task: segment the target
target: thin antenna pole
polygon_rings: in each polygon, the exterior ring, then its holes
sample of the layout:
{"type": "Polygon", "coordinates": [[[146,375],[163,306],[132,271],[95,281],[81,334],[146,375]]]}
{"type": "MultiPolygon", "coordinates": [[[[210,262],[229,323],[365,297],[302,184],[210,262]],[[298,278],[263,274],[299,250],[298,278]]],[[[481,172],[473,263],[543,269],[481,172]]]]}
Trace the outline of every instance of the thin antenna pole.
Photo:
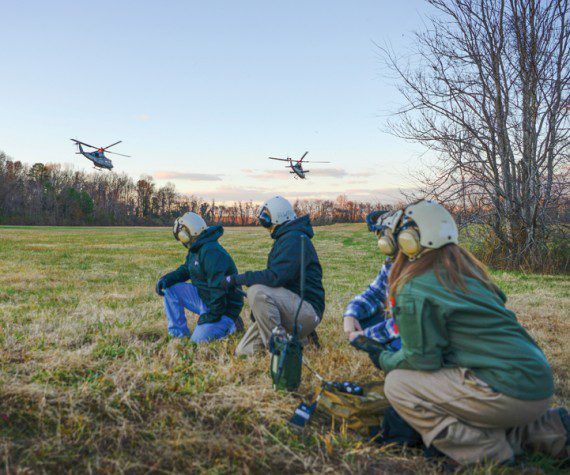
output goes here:
{"type": "Polygon", "coordinates": [[[294,323],[293,338],[297,340],[298,334],[298,317],[304,300],[305,282],[305,237],[303,234],[301,237],[301,248],[300,271],[300,301],[295,316],[294,323]]]}

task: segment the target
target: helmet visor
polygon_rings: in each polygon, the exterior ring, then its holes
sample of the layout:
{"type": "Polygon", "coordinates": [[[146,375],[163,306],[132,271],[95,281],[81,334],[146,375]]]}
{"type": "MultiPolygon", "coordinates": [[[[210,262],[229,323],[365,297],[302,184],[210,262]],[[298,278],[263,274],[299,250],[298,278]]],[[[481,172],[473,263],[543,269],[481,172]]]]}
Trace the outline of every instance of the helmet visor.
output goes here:
{"type": "Polygon", "coordinates": [[[271,214],[269,210],[266,206],[263,206],[259,208],[257,215],[258,220],[261,225],[266,228],[270,228],[272,225],[272,221],[271,214]]]}
{"type": "Polygon", "coordinates": [[[180,217],[174,222],[173,232],[175,239],[185,245],[191,242],[192,238],[185,225],[182,223],[180,217]]]}

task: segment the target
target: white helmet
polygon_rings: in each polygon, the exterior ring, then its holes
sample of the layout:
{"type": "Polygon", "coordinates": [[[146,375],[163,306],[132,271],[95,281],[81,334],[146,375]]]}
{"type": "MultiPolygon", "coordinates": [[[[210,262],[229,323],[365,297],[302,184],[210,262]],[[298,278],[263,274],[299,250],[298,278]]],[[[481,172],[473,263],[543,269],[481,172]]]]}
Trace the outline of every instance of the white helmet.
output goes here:
{"type": "Polygon", "coordinates": [[[266,201],[258,210],[257,216],[262,226],[269,228],[275,225],[280,225],[288,221],[296,219],[296,214],[290,202],[281,196],[276,196],[266,201]]]}
{"type": "Polygon", "coordinates": [[[194,242],[197,236],[207,228],[207,224],[201,216],[192,212],[188,212],[176,219],[174,224],[173,231],[174,237],[184,245],[187,247],[194,242]]]}
{"type": "Polygon", "coordinates": [[[450,243],[458,244],[458,229],[454,219],[447,209],[440,204],[434,201],[422,200],[405,208],[403,221],[397,236],[398,248],[412,260],[417,258],[426,251],[432,249],[438,249],[450,243]]]}

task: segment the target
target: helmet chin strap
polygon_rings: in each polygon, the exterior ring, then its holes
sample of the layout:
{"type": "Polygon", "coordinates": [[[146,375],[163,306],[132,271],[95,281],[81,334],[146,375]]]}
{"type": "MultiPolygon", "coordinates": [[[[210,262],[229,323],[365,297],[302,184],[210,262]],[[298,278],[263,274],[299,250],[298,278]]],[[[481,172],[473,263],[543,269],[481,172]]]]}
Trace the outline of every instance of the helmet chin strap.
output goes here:
{"type": "Polygon", "coordinates": [[[409,256],[409,260],[410,262],[414,262],[415,261],[429,252],[434,250],[435,249],[428,248],[424,248],[421,252],[414,256],[409,256]]]}

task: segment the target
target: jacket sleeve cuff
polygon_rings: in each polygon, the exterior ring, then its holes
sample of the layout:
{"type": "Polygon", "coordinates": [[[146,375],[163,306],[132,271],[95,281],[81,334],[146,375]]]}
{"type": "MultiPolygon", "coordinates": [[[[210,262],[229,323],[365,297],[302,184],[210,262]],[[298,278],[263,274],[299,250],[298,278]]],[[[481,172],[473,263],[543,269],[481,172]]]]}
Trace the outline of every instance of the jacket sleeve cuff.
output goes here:
{"type": "Polygon", "coordinates": [[[169,287],[175,284],[186,281],[185,276],[181,275],[181,273],[178,269],[176,270],[171,272],[162,277],[165,281],[167,286],[169,287]]]}
{"type": "Polygon", "coordinates": [[[394,369],[398,368],[403,369],[409,368],[409,366],[405,364],[405,356],[403,350],[393,352],[386,350],[381,353],[379,357],[379,363],[381,368],[387,373],[394,369]]]}
{"type": "Polygon", "coordinates": [[[361,317],[360,312],[359,312],[355,309],[350,306],[346,308],[344,312],[343,317],[352,317],[358,319],[362,318],[361,317]]]}

